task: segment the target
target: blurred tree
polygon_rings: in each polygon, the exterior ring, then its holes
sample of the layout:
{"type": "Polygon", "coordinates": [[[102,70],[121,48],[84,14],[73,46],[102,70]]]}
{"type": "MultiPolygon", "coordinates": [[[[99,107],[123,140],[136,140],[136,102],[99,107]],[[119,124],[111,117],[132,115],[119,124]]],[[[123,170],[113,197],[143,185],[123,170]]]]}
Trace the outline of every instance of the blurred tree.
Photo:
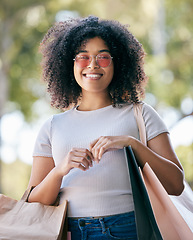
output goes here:
{"type": "Polygon", "coordinates": [[[181,146],[177,147],[176,152],[181,161],[183,167],[185,172],[186,179],[192,188],[193,190],[193,143],[189,146],[181,146]]]}
{"type": "Polygon", "coordinates": [[[44,5],[47,1],[46,0],[40,1],[37,0],[24,2],[20,0],[18,1],[1,0],[0,16],[1,24],[0,33],[1,37],[0,48],[0,61],[1,65],[0,72],[1,80],[0,97],[1,95],[0,104],[0,116],[2,116],[7,100],[11,101],[15,105],[9,106],[11,110],[20,109],[28,119],[31,115],[31,106],[35,100],[39,97],[35,80],[39,77],[37,64],[39,63],[39,56],[37,53],[37,47],[42,36],[42,31],[45,31],[44,27],[47,28],[49,23],[46,19],[44,5]]]}
{"type": "Polygon", "coordinates": [[[183,1],[176,0],[167,2],[166,9],[170,9],[167,15],[167,29],[168,41],[167,50],[169,57],[168,61],[168,65],[173,73],[174,77],[174,84],[170,84],[170,87],[168,91],[170,91],[170,97],[166,99],[168,99],[169,104],[175,107],[179,108],[182,101],[185,97],[189,97],[193,98],[193,45],[193,31],[192,33],[193,25],[192,11],[193,9],[193,1],[189,0],[183,1]]]}
{"type": "Polygon", "coordinates": [[[156,95],[158,102],[164,102],[166,105],[175,107],[177,109],[181,112],[181,117],[184,117],[193,113],[193,43],[192,39],[193,17],[192,19],[193,2],[190,0],[183,1],[175,0],[166,0],[164,4],[165,14],[165,29],[163,33],[166,43],[166,50],[164,54],[156,55],[151,55],[151,51],[148,60],[148,66],[147,68],[150,75],[150,82],[148,90],[156,95]],[[181,105],[184,99],[189,98],[192,102],[189,111],[181,108],[181,105]]]}
{"type": "Polygon", "coordinates": [[[193,50],[192,32],[193,22],[192,14],[193,8],[193,0],[187,0],[183,1],[177,0],[147,0],[121,0],[117,1],[111,0],[67,0],[63,1],[59,0],[34,0],[22,1],[0,0],[0,88],[0,120],[5,111],[13,111],[18,108],[24,115],[27,120],[31,120],[36,117],[32,108],[35,101],[45,95],[45,86],[39,82],[40,75],[39,68],[40,56],[38,52],[39,43],[47,30],[55,20],[55,16],[59,11],[64,10],[73,11],[81,16],[87,16],[91,14],[104,18],[118,20],[123,23],[130,25],[130,29],[143,45],[147,53],[146,70],[150,78],[149,84],[147,90],[153,94],[150,101],[155,100],[154,107],[159,107],[160,103],[177,108],[181,113],[182,117],[193,112],[186,113],[182,112],[181,103],[186,97],[192,100],[193,96],[193,60],[192,62],[193,50]],[[162,51],[159,51],[158,44],[160,44],[159,39],[162,39],[162,51]],[[154,50],[156,46],[158,51],[154,50]]]}
{"type": "MultiPolygon", "coordinates": [[[[130,1],[130,7],[128,8],[128,3],[126,0],[122,0],[118,3],[111,0],[104,1],[72,0],[64,1],[56,0],[29,0],[25,2],[20,0],[16,1],[6,0],[0,0],[1,7],[0,10],[0,36],[1,34],[0,44],[0,120],[4,112],[18,110],[20,110],[24,115],[27,121],[35,117],[31,107],[37,99],[41,98],[45,94],[43,85],[40,85],[39,76],[39,67],[40,57],[38,54],[38,47],[42,37],[52,23],[54,22],[56,14],[61,10],[75,11],[82,16],[93,14],[105,18],[119,19],[126,23],[138,22],[138,29],[141,25],[139,21],[137,21],[138,16],[136,9],[138,4],[133,0],[130,1]],[[109,11],[109,6],[111,6],[111,11],[109,11]]],[[[138,32],[141,32],[143,28],[141,27],[138,32]]],[[[139,18],[141,22],[143,18],[139,18]]],[[[147,29],[148,24],[146,24],[147,29]]]]}
{"type": "Polygon", "coordinates": [[[54,21],[57,13],[62,10],[75,11],[81,16],[85,16],[93,14],[103,18],[112,19],[116,19],[126,24],[130,24],[130,29],[143,44],[147,53],[147,71],[150,76],[150,82],[148,90],[152,92],[157,98],[159,103],[161,101],[180,109],[182,100],[186,97],[193,97],[193,85],[192,81],[193,73],[193,63],[192,59],[193,53],[192,31],[193,21],[192,15],[193,3],[191,0],[182,1],[176,0],[141,0],[137,1],[133,0],[119,0],[121,1],[105,0],[92,1],[84,0],[71,0],[65,1],[55,0],[37,0],[24,2],[20,0],[15,2],[10,0],[1,0],[0,17],[1,23],[0,32],[1,36],[0,49],[0,74],[1,80],[0,93],[0,117],[7,98],[8,100],[15,103],[13,107],[21,110],[28,119],[32,116],[31,106],[36,100],[42,96],[43,91],[39,81],[39,67],[40,57],[38,53],[38,46],[43,35],[54,21]],[[160,54],[154,54],[155,46],[159,46],[159,40],[161,37],[165,43],[165,51],[160,54]]]}
{"type": "Polygon", "coordinates": [[[2,163],[2,192],[6,195],[15,199],[19,200],[23,194],[26,189],[28,185],[30,175],[31,171],[31,165],[29,165],[21,161],[17,160],[12,163],[7,164],[3,162],[2,163]]]}
{"type": "MultiPolygon", "coordinates": [[[[28,120],[33,116],[31,109],[32,104],[40,97],[40,84],[35,81],[38,77],[38,67],[39,57],[37,53],[37,46],[42,36],[42,32],[46,31],[42,27],[48,28],[48,23],[43,5],[47,2],[46,0],[38,1],[39,0],[22,2],[21,0],[16,1],[2,0],[0,2],[0,46],[0,122],[1,124],[1,119],[4,113],[9,111],[20,110],[28,120]],[[45,20],[40,22],[44,16],[45,20]]],[[[0,193],[2,189],[3,174],[1,170],[2,166],[0,160],[0,193]]],[[[0,141],[1,139],[1,131],[0,133],[0,141]]],[[[1,146],[1,140],[0,142],[0,148],[1,146]]]]}

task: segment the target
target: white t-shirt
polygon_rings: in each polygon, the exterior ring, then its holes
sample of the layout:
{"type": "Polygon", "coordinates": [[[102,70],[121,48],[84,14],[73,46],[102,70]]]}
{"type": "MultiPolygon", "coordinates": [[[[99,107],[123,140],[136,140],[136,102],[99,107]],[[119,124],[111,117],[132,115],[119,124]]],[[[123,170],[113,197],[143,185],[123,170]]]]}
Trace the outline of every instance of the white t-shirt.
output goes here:
{"type": "MultiPolygon", "coordinates": [[[[130,182],[126,161],[123,148],[119,150],[110,151],[103,154],[99,164],[94,162],[92,167],[88,171],[83,171],[79,169],[72,169],[67,175],[63,177],[61,188],[64,188],[64,198],[68,200],[68,216],[73,217],[105,216],[133,211],[134,207],[130,182]]],[[[53,157],[56,166],[64,160],[69,151],[74,147],[79,148],[89,148],[90,143],[101,136],[112,136],[129,135],[139,139],[139,134],[137,124],[133,112],[133,104],[123,104],[121,108],[110,106],[91,111],[79,111],[75,108],[60,114],[56,114],[46,121],[39,133],[34,148],[33,156],[53,157]]],[[[147,141],[164,132],[168,132],[167,128],[157,113],[148,105],[143,103],[143,117],[146,125],[147,141]]]]}

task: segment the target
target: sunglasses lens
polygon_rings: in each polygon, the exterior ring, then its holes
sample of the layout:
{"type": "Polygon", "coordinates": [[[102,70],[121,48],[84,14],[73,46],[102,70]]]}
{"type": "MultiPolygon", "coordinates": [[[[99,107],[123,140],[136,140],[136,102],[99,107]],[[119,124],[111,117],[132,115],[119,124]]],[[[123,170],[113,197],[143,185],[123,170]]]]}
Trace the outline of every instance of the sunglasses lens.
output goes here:
{"type": "Polygon", "coordinates": [[[76,60],[76,64],[81,68],[84,68],[88,66],[90,62],[90,58],[89,55],[84,54],[86,55],[80,54],[82,55],[77,55],[75,59],[76,60]]]}
{"type": "MultiPolygon", "coordinates": [[[[109,66],[111,62],[111,58],[110,54],[106,53],[101,53],[96,56],[96,62],[99,66],[104,68],[109,66]]],[[[80,68],[84,68],[88,66],[89,65],[91,61],[91,57],[87,54],[79,54],[81,55],[77,55],[75,59],[76,63],[80,68]]]]}
{"type": "Polygon", "coordinates": [[[110,55],[106,53],[101,53],[103,54],[98,54],[97,57],[97,62],[99,66],[104,68],[109,66],[111,62],[111,56],[110,55]]]}

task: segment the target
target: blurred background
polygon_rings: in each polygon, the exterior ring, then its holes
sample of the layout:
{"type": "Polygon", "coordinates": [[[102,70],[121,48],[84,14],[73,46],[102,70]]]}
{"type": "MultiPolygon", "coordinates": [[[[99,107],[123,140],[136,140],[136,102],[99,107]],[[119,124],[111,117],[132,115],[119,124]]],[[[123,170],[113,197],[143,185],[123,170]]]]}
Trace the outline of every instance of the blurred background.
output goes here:
{"type": "Polygon", "coordinates": [[[149,81],[145,101],[157,110],[170,130],[172,143],[185,171],[185,178],[193,189],[193,39],[193,19],[192,15],[193,9],[193,0],[81,0],[0,0],[0,140],[0,192],[16,199],[20,199],[27,186],[31,172],[33,147],[38,131],[45,120],[51,115],[58,112],[50,107],[45,84],[41,82],[39,65],[41,58],[38,48],[43,36],[54,22],[71,17],[94,15],[107,19],[114,19],[129,25],[129,29],[143,45],[147,53],[145,70],[149,76],[149,81]]]}

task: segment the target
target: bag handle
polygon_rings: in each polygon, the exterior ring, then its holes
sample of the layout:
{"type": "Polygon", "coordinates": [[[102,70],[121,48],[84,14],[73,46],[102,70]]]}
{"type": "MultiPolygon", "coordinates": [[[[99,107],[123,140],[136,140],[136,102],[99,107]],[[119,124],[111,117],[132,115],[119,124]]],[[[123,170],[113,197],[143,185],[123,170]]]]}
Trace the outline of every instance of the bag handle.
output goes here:
{"type": "MultiPolygon", "coordinates": [[[[31,192],[35,187],[33,186],[29,187],[25,190],[25,191],[22,197],[21,196],[21,201],[24,202],[28,202],[28,199],[31,192]]],[[[50,206],[57,206],[61,205],[60,202],[61,195],[63,194],[62,190],[61,190],[58,195],[55,202],[50,206]]],[[[64,200],[62,204],[67,204],[67,200],[64,200]]]]}
{"type": "Polygon", "coordinates": [[[134,104],[133,107],[134,115],[138,126],[139,132],[139,136],[142,143],[146,146],[147,146],[147,142],[146,131],[144,119],[142,115],[142,109],[143,105],[141,104],[134,104]]]}
{"type": "Polygon", "coordinates": [[[26,188],[28,189],[26,190],[21,198],[22,201],[27,202],[28,200],[28,198],[30,194],[34,187],[28,187],[30,188],[26,188]]]}

